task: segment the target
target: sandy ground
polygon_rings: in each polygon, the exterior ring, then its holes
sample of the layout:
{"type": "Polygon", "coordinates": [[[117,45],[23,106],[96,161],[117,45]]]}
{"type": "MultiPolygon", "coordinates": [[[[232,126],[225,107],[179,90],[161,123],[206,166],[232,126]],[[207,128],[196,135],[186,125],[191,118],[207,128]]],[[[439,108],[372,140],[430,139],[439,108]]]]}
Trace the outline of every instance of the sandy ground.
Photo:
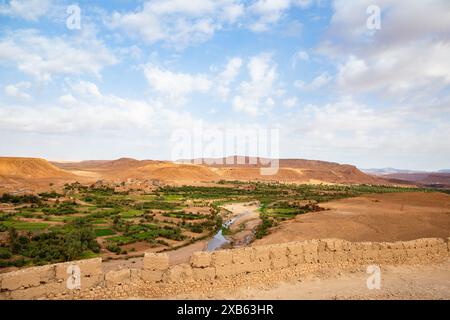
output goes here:
{"type": "Polygon", "coordinates": [[[192,252],[200,251],[204,251],[206,248],[208,241],[206,240],[202,240],[196,242],[192,244],[173,251],[168,251],[167,253],[169,257],[169,262],[172,266],[173,265],[184,263],[188,263],[191,255],[194,253],[192,252]]]}
{"type": "Polygon", "coordinates": [[[320,205],[330,210],[318,212],[313,212],[297,216],[296,219],[283,222],[267,236],[260,240],[255,241],[254,245],[278,243],[301,240],[327,238],[338,238],[350,241],[391,241],[410,240],[419,238],[436,237],[446,238],[450,236],[450,195],[436,192],[430,193],[408,193],[374,194],[324,203],[320,205]]]}
{"type": "Polygon", "coordinates": [[[422,266],[387,266],[381,268],[381,282],[380,289],[368,289],[367,280],[370,275],[363,270],[354,272],[337,272],[332,270],[326,274],[307,277],[269,285],[260,285],[213,293],[206,296],[193,294],[183,295],[166,298],[173,299],[258,299],[268,300],[279,299],[292,300],[321,299],[450,299],[450,259],[441,264],[422,266]]]}
{"type": "Polygon", "coordinates": [[[235,203],[222,206],[233,213],[231,217],[238,217],[235,221],[230,227],[231,230],[234,231],[238,229],[241,224],[246,223],[252,220],[259,220],[259,216],[258,205],[254,204],[242,203],[235,203]]]}
{"type": "Polygon", "coordinates": [[[229,227],[233,234],[226,236],[231,240],[233,247],[238,247],[247,246],[249,242],[251,242],[254,236],[254,231],[258,226],[261,222],[259,209],[259,204],[253,202],[248,203],[236,203],[225,205],[224,208],[232,212],[231,216],[226,219],[237,217],[234,223],[229,227]]]}

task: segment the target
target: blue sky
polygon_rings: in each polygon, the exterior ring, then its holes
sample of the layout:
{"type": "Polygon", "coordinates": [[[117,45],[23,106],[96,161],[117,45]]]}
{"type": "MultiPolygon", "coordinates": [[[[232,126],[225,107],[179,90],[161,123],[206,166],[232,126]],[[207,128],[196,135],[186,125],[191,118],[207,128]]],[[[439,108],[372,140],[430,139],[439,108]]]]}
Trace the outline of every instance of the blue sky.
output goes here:
{"type": "MultiPolygon", "coordinates": [[[[276,128],[280,133],[276,153],[281,157],[317,159],[354,164],[362,168],[379,167],[432,170],[450,167],[450,58],[450,3],[445,0],[410,1],[276,0],[205,0],[91,1],[13,0],[0,3],[0,155],[44,157],[55,160],[108,159],[126,156],[138,158],[174,159],[174,132],[192,137],[195,130],[201,127],[206,142],[209,132],[224,132],[233,128],[268,130],[276,128]],[[367,9],[373,4],[379,9],[380,28],[371,28],[366,22],[377,14],[367,9]]],[[[223,148],[220,139],[215,139],[215,147],[192,148],[191,157],[232,155],[237,151],[223,148]]]]}

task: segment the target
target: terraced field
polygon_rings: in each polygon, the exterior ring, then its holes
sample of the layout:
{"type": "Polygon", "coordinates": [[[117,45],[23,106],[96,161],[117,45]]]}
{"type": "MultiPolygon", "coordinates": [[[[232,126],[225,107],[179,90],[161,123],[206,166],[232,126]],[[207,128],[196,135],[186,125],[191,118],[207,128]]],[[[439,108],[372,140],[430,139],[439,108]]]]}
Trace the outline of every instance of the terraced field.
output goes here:
{"type": "MultiPolygon", "coordinates": [[[[259,206],[260,215],[259,224],[253,227],[254,237],[260,239],[269,234],[273,228],[283,221],[292,219],[304,213],[322,211],[321,203],[332,200],[347,198],[369,193],[382,193],[420,191],[428,192],[424,189],[404,188],[365,185],[351,186],[329,185],[300,185],[256,182],[248,183],[233,181],[221,181],[211,186],[162,186],[149,193],[141,190],[118,191],[106,184],[85,185],[78,183],[65,184],[64,189],[57,192],[50,187],[48,191],[37,195],[17,195],[3,194],[0,198],[0,242],[1,246],[0,267],[4,268],[31,265],[38,265],[87,257],[101,256],[105,259],[127,258],[142,255],[145,250],[158,252],[177,249],[191,244],[197,241],[211,238],[221,228],[229,213],[224,206],[233,203],[253,202],[259,206]]],[[[231,231],[222,229],[224,235],[235,233],[240,230],[231,231]]]]}

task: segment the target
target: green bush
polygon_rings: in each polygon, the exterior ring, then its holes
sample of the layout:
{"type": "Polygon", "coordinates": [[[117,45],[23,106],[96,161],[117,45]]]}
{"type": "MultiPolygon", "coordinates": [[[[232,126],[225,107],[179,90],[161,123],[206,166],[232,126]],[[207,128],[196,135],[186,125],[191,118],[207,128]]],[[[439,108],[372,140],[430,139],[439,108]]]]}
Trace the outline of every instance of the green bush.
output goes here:
{"type": "Polygon", "coordinates": [[[12,255],[9,249],[8,248],[0,247],[0,259],[7,259],[11,258],[12,255]]]}
{"type": "Polygon", "coordinates": [[[93,230],[95,231],[95,236],[98,237],[113,235],[116,233],[113,230],[109,229],[104,229],[101,228],[93,230]]]}
{"type": "Polygon", "coordinates": [[[114,253],[119,254],[121,252],[121,248],[118,246],[114,244],[109,244],[107,247],[108,250],[114,253]]]}
{"type": "Polygon", "coordinates": [[[35,203],[39,204],[41,201],[39,197],[35,195],[28,194],[24,195],[13,195],[6,193],[4,193],[0,198],[0,202],[5,203],[21,204],[26,203],[35,203]]]}
{"type": "Polygon", "coordinates": [[[201,233],[203,232],[203,228],[202,227],[198,225],[195,225],[190,228],[191,232],[197,233],[201,233]]]}

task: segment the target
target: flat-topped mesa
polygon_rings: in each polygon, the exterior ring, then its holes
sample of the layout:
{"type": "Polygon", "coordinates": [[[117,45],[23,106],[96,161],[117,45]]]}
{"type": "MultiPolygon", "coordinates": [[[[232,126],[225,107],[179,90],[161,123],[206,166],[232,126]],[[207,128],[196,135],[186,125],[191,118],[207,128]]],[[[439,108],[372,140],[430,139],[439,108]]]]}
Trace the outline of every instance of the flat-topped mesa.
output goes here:
{"type": "Polygon", "coordinates": [[[77,162],[49,162],[43,159],[25,158],[0,158],[0,176],[33,179],[70,178],[74,181],[78,179],[89,178],[93,180],[120,180],[124,181],[131,178],[136,179],[156,179],[166,182],[181,182],[185,184],[200,182],[215,182],[221,180],[256,181],[272,181],[295,183],[321,183],[364,184],[385,185],[390,183],[382,178],[365,174],[354,166],[346,164],[314,160],[292,159],[280,159],[273,163],[273,159],[238,156],[224,158],[184,160],[180,162],[145,160],[138,160],[130,158],[122,158],[115,160],[92,160],[77,162]],[[268,174],[262,172],[265,167],[272,168],[268,174]]]}

